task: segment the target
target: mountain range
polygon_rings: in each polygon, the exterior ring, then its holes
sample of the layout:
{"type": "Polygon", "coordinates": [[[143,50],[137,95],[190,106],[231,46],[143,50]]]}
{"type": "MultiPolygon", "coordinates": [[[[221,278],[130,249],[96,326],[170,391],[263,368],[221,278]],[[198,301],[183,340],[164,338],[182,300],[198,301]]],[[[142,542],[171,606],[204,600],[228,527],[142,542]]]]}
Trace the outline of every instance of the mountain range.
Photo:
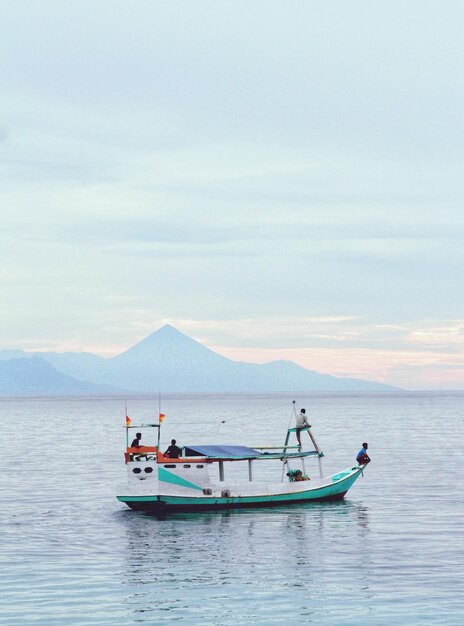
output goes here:
{"type": "Polygon", "coordinates": [[[0,350],[0,395],[71,395],[137,392],[141,393],[178,392],[307,392],[393,391],[398,389],[378,382],[349,378],[341,378],[306,369],[290,361],[279,360],[264,364],[254,364],[231,360],[216,353],[169,325],[166,325],[126,351],[114,357],[104,358],[88,353],[27,352],[19,350],[0,350]]]}

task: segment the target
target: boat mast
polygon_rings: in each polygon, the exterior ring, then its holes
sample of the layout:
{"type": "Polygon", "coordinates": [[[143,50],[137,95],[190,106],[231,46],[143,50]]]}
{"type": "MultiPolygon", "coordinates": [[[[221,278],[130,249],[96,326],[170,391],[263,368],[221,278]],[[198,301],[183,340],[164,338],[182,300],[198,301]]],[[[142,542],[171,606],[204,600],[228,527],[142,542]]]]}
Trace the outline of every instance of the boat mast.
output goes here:
{"type": "Polygon", "coordinates": [[[126,450],[129,446],[129,431],[127,423],[127,419],[128,415],[127,410],[127,400],[126,398],[125,405],[125,417],[124,417],[126,428],[126,450]]]}
{"type": "Polygon", "coordinates": [[[158,429],[158,434],[157,445],[159,451],[160,449],[160,439],[161,419],[161,399],[160,388],[159,390],[159,394],[158,413],[158,418],[159,422],[158,429]]]}

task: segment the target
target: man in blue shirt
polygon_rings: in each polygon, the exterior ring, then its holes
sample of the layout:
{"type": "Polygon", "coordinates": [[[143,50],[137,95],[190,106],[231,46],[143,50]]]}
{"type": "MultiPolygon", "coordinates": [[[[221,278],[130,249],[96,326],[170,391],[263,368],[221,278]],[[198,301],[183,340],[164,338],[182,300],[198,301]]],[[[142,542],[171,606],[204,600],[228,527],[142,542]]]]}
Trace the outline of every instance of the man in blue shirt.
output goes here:
{"type": "Polygon", "coordinates": [[[362,448],[358,453],[356,458],[356,462],[360,465],[367,465],[371,460],[368,455],[367,453],[368,445],[367,443],[362,443],[362,448]]]}

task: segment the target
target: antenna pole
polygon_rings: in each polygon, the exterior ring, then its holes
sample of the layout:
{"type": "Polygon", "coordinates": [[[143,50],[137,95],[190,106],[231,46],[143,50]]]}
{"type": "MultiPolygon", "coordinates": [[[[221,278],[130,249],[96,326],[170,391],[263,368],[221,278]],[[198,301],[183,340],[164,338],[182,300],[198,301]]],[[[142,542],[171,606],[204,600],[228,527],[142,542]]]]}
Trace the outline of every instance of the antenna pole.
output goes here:
{"type": "Polygon", "coordinates": [[[125,414],[124,418],[126,427],[126,450],[129,446],[128,442],[129,434],[129,430],[127,426],[127,398],[125,401],[125,414]]]}
{"type": "Polygon", "coordinates": [[[160,439],[161,421],[160,417],[161,413],[161,397],[160,388],[159,390],[159,394],[158,413],[158,424],[159,422],[158,431],[158,443],[157,441],[158,451],[160,448],[160,439]]]}

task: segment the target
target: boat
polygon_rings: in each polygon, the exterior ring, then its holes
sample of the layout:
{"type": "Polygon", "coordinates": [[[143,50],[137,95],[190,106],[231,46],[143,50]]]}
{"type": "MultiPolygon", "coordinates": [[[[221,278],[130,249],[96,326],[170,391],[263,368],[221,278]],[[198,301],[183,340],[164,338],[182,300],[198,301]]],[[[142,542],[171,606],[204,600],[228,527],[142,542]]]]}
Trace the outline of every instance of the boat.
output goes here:
{"type": "MultiPolygon", "coordinates": [[[[160,450],[161,419],[158,423],[126,424],[126,440],[125,461],[127,468],[127,481],[119,490],[117,499],[132,509],[152,513],[211,510],[250,507],[266,507],[296,503],[333,501],[342,499],[366,468],[358,464],[328,476],[324,476],[322,466],[323,451],[319,447],[309,424],[299,431],[307,431],[313,449],[305,450],[299,445],[290,445],[290,439],[297,429],[289,426],[285,440],[282,446],[198,445],[185,445],[177,458],[168,458],[160,450]],[[129,447],[129,429],[157,429],[157,445],[129,447]],[[254,478],[256,464],[272,462],[279,467],[279,473],[273,481],[266,477],[265,481],[254,478]],[[237,463],[245,464],[245,478],[226,477],[226,471],[237,463]],[[308,475],[306,463],[317,460],[316,475],[308,475]]],[[[294,400],[292,412],[296,419],[296,404],[294,400]]]]}

